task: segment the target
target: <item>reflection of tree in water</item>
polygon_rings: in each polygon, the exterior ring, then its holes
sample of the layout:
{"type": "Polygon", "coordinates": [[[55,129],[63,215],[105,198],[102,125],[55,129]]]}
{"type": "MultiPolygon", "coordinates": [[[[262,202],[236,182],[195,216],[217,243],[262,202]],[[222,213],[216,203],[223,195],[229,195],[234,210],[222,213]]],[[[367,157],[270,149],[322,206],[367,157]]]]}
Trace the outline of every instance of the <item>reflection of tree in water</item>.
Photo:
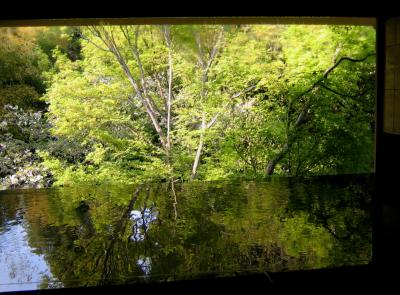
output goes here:
{"type": "Polygon", "coordinates": [[[287,208],[287,214],[294,216],[300,214],[307,214],[307,222],[323,228],[330,236],[334,243],[333,250],[329,252],[331,263],[339,262],[342,264],[351,264],[363,262],[368,263],[371,258],[372,232],[371,205],[371,197],[373,190],[373,177],[370,175],[351,175],[342,177],[334,176],[328,176],[299,181],[299,179],[290,179],[288,184],[291,194],[287,208]]]}
{"type": "Polygon", "coordinates": [[[145,258],[140,258],[137,260],[137,264],[142,270],[147,277],[150,274],[151,270],[151,258],[149,257],[143,257],[145,258]]]}
{"type": "MultiPolygon", "coordinates": [[[[158,213],[156,210],[154,203],[147,209],[146,202],[144,206],[141,210],[132,210],[129,217],[133,223],[132,230],[132,234],[129,239],[133,242],[139,242],[144,241],[147,232],[149,228],[151,223],[157,219],[158,213]]],[[[137,259],[137,264],[142,270],[146,277],[151,273],[151,257],[145,257],[137,259]]]]}
{"type": "MultiPolygon", "coordinates": [[[[129,232],[129,224],[132,224],[131,229],[128,240],[134,243],[140,242],[144,242],[151,223],[157,219],[158,213],[153,202],[149,208],[147,205],[151,191],[148,186],[145,190],[145,196],[141,210],[135,210],[133,209],[137,203],[139,195],[143,189],[140,185],[136,190],[126,209],[114,227],[107,246],[103,255],[98,256],[95,264],[95,268],[102,266],[102,272],[100,284],[105,284],[128,279],[126,275],[130,273],[132,277],[132,267],[129,263],[123,264],[125,262],[131,261],[134,256],[141,255],[136,260],[136,265],[146,276],[149,275],[151,268],[151,258],[146,256],[147,244],[141,245],[136,244],[132,246],[126,243],[125,237],[129,232]],[[126,260],[121,261],[125,254],[126,260]]],[[[137,277],[139,273],[134,271],[137,277]]]]}
{"type": "MultiPolygon", "coordinates": [[[[286,180],[262,182],[220,182],[175,184],[172,192],[170,183],[163,185],[136,188],[132,196],[132,189],[94,188],[83,189],[72,194],[70,190],[61,190],[49,200],[50,207],[36,217],[32,215],[28,222],[35,225],[35,243],[39,246],[44,240],[47,246],[40,245],[53,274],[61,280],[65,287],[106,284],[131,283],[146,280],[162,280],[198,277],[204,274],[234,273],[238,271],[274,271],[315,268],[367,261],[369,256],[371,230],[368,209],[368,190],[362,187],[366,184],[365,178],[329,187],[321,179],[312,183],[304,180],[290,185],[286,180]],[[33,219],[40,218],[40,223],[33,219]]],[[[51,287],[51,283],[42,285],[51,287]]]]}
{"type": "MultiPolygon", "coordinates": [[[[107,283],[108,281],[112,280],[115,275],[115,269],[118,268],[118,261],[114,261],[120,255],[115,255],[114,251],[116,250],[116,242],[120,239],[122,234],[126,231],[126,227],[129,219],[129,215],[133,208],[138,198],[141,189],[140,185],[136,190],[132,197],[126,210],[121,217],[117,223],[113,232],[113,234],[110,238],[110,241],[104,252],[103,263],[102,261],[103,267],[101,279],[101,284],[107,283]]],[[[102,256],[99,256],[95,265],[98,266],[102,256]]]]}
{"type": "Polygon", "coordinates": [[[130,213],[130,219],[131,219],[133,223],[132,232],[133,232],[131,236],[130,235],[130,240],[133,241],[137,242],[139,241],[143,241],[145,237],[145,234],[149,228],[150,224],[157,219],[158,213],[155,209],[154,205],[153,205],[149,208],[144,207],[141,211],[137,210],[132,210],[130,213]]]}
{"type": "MultiPolygon", "coordinates": [[[[0,194],[1,205],[0,206],[0,292],[36,289],[40,287],[42,278],[54,279],[41,249],[36,247],[30,238],[32,231],[32,225],[28,220],[31,209],[35,203],[32,198],[25,199],[23,194],[11,195],[6,193],[5,195],[0,194]]],[[[62,284],[58,283],[57,286],[62,288],[62,284]]]]}
{"type": "MultiPolygon", "coordinates": [[[[367,192],[359,189],[358,185],[321,188],[319,182],[302,184],[289,188],[286,180],[281,182],[236,184],[228,183],[202,183],[178,186],[174,193],[179,202],[179,215],[177,219],[173,218],[175,206],[171,206],[170,199],[164,203],[165,207],[155,209],[154,203],[147,208],[148,193],[144,199],[144,204],[140,210],[130,211],[130,217],[133,222],[130,240],[136,243],[134,256],[143,273],[147,274],[151,269],[152,275],[173,273],[175,278],[204,273],[233,272],[238,269],[247,270],[268,270],[273,271],[332,266],[345,263],[356,263],[369,258],[363,254],[368,248],[369,241],[367,235],[370,227],[362,223],[369,218],[362,213],[366,209],[349,197],[354,193],[365,200],[367,192]],[[150,224],[157,219],[163,222],[162,226],[157,222],[150,232],[150,224]],[[358,212],[353,222],[348,221],[354,212],[358,212]],[[348,240],[346,233],[350,232],[355,238],[348,240]],[[357,244],[352,247],[348,246],[351,240],[357,244]],[[159,218],[160,209],[163,213],[164,218],[159,218]],[[337,196],[347,191],[347,195],[337,196]],[[302,201],[307,207],[301,207],[302,201]]],[[[159,193],[164,197],[172,195],[168,189],[159,193]]]]}

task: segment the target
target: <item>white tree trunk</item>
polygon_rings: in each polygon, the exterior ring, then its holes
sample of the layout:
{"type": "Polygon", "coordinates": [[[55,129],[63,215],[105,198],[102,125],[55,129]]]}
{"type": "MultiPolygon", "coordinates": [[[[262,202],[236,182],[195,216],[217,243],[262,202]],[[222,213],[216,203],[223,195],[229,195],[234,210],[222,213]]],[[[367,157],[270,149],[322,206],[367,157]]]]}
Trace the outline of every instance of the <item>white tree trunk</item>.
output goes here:
{"type": "Polygon", "coordinates": [[[203,112],[202,117],[202,122],[201,129],[200,138],[196,154],[192,170],[191,179],[191,180],[195,179],[197,172],[198,167],[200,162],[202,151],[204,144],[204,138],[206,127],[206,121],[205,112],[203,112]]]}

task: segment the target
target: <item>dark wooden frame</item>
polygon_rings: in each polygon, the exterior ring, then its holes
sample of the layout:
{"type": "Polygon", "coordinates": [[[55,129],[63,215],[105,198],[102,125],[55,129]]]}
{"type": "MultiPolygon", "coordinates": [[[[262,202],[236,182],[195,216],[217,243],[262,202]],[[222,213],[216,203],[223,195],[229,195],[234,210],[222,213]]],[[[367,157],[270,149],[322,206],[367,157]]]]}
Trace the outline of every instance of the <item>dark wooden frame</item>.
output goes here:
{"type": "MultiPolygon", "coordinates": [[[[183,290],[195,288],[205,289],[210,288],[225,290],[250,289],[256,286],[260,287],[289,286],[294,283],[299,285],[291,287],[307,287],[303,284],[313,281],[318,285],[336,283],[336,287],[342,288],[344,283],[354,283],[359,288],[363,283],[366,289],[374,282],[381,282],[382,277],[376,274],[387,274],[387,270],[391,271],[390,262],[391,256],[387,252],[393,240],[387,239],[388,223],[384,222],[385,217],[383,212],[386,205],[397,210],[399,201],[391,196],[390,191],[395,187],[397,176],[390,167],[394,167],[399,164],[400,150],[400,136],[383,133],[383,114],[385,59],[385,25],[389,17],[382,16],[372,17],[317,17],[285,16],[228,17],[147,17],[125,18],[70,18],[36,19],[23,18],[19,19],[0,19],[0,27],[27,26],[57,26],[80,25],[95,25],[103,22],[111,24],[219,24],[241,23],[246,24],[324,24],[359,25],[375,26],[377,35],[376,44],[377,59],[376,64],[376,93],[375,116],[376,121],[375,138],[375,191],[373,195],[373,254],[371,264],[365,267],[353,267],[315,271],[302,271],[290,273],[275,274],[272,278],[267,274],[260,274],[260,276],[239,277],[226,279],[219,279],[179,282],[155,285],[142,285],[102,287],[109,291],[136,290],[183,290]],[[256,284],[247,287],[242,284],[256,284]]],[[[53,291],[59,293],[73,293],[78,289],[62,289],[53,291]]],[[[32,293],[39,293],[43,291],[35,291],[32,293]]],[[[95,286],[94,291],[100,289],[95,286]]],[[[399,259],[395,257],[397,263],[399,259]]]]}

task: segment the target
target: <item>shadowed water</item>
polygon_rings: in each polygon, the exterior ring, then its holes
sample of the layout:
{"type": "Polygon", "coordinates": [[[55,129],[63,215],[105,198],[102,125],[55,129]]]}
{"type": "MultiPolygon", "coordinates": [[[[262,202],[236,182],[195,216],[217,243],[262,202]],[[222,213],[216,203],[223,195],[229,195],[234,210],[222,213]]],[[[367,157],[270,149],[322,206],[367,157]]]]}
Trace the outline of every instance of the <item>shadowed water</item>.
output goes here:
{"type": "Polygon", "coordinates": [[[371,248],[371,196],[373,188],[373,179],[371,175],[313,177],[308,179],[274,178],[260,182],[243,181],[229,182],[199,182],[117,187],[107,186],[29,190],[12,190],[0,192],[0,291],[25,290],[41,288],[56,288],[140,282],[166,281],[259,272],[272,272],[368,264],[372,258],[371,248]]]}

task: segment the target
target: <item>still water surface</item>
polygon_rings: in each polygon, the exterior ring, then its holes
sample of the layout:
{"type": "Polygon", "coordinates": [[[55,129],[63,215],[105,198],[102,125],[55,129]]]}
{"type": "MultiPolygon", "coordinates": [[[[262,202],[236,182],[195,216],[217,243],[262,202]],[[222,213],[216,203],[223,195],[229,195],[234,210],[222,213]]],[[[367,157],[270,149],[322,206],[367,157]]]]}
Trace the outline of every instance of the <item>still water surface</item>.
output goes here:
{"type": "Polygon", "coordinates": [[[29,190],[9,190],[0,192],[0,291],[29,290],[43,288],[57,288],[127,283],[167,281],[216,276],[227,276],[246,273],[287,271],[366,264],[370,262],[372,256],[371,249],[371,196],[373,188],[373,179],[371,175],[355,175],[311,178],[307,179],[275,178],[266,181],[200,182],[134,186],[107,186],[29,190]]]}

